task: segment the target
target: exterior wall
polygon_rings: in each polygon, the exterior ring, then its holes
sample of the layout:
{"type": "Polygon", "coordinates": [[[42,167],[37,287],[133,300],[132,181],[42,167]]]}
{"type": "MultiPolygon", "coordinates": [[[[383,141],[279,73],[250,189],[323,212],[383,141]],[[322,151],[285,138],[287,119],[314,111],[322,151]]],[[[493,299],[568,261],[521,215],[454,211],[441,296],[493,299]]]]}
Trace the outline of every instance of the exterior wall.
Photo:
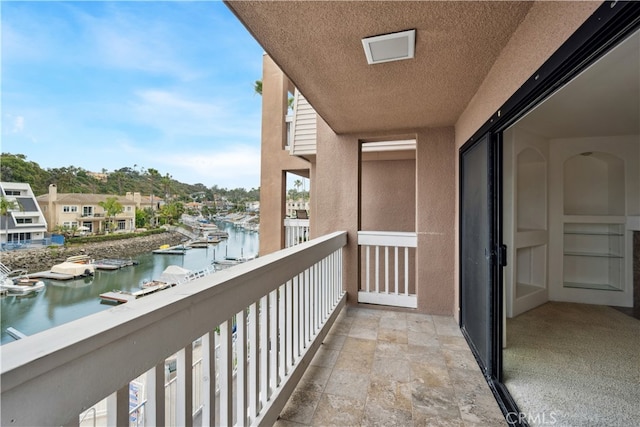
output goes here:
{"type": "MultiPolygon", "coordinates": [[[[480,87],[455,125],[455,147],[457,160],[459,148],[532,76],[535,72],[577,29],[603,2],[597,1],[591,2],[535,2],[529,12],[499,56],[480,87]]],[[[455,245],[455,303],[458,308],[459,276],[458,249],[458,229],[456,225],[455,245]]],[[[455,218],[459,217],[459,178],[458,161],[455,160],[455,183],[456,187],[455,198],[455,218]]],[[[458,315],[457,307],[454,313],[458,315]]]]}
{"type": "Polygon", "coordinates": [[[452,315],[455,305],[455,294],[454,285],[456,218],[452,213],[455,208],[455,167],[456,159],[454,147],[454,128],[425,129],[418,133],[416,153],[417,183],[416,229],[418,236],[417,262],[418,294],[418,310],[432,314],[452,315]]]}
{"type": "Polygon", "coordinates": [[[263,72],[261,158],[261,176],[260,199],[261,214],[260,229],[260,256],[282,249],[284,245],[285,194],[286,186],[285,171],[309,169],[308,162],[290,155],[284,148],[287,134],[285,120],[290,82],[284,74],[266,54],[263,58],[263,72]]]}
{"type": "Polygon", "coordinates": [[[318,115],[317,151],[315,172],[311,181],[314,194],[312,198],[311,237],[317,237],[335,231],[347,231],[347,245],[343,250],[343,287],[347,292],[348,304],[355,304],[357,300],[358,280],[358,257],[357,234],[359,227],[359,188],[358,179],[359,145],[357,136],[336,135],[323,119],[318,115]]]}
{"type": "Polygon", "coordinates": [[[336,135],[323,120],[319,117],[316,165],[312,170],[315,196],[313,200],[318,200],[312,220],[312,237],[343,229],[348,232],[348,243],[344,250],[344,285],[348,295],[348,304],[357,303],[358,278],[358,261],[357,230],[370,228],[398,231],[418,231],[416,277],[419,299],[418,311],[427,313],[451,315],[454,309],[454,277],[455,219],[452,214],[455,204],[455,176],[454,169],[455,157],[453,128],[422,130],[416,133],[417,144],[415,160],[362,162],[362,190],[358,182],[359,143],[357,135],[336,135]],[[397,206],[381,208],[381,204],[389,201],[397,206]],[[390,191],[395,194],[386,196],[390,191]]]}
{"type": "Polygon", "coordinates": [[[362,180],[361,197],[362,201],[361,216],[361,229],[373,231],[403,231],[411,232],[415,231],[416,194],[415,190],[416,184],[415,159],[391,160],[367,161],[362,162],[362,180]]]}

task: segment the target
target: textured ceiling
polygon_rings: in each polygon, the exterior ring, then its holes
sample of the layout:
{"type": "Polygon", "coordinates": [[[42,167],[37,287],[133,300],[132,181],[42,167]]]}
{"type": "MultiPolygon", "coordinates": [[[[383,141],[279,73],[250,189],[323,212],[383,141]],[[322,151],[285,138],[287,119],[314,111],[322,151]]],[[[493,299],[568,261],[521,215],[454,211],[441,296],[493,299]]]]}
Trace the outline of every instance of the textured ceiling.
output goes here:
{"type": "Polygon", "coordinates": [[[454,125],[503,48],[530,8],[532,2],[474,1],[421,1],[417,2],[399,1],[227,1],[229,7],[336,133],[357,133],[454,125]],[[415,59],[372,65],[368,66],[361,42],[363,38],[408,29],[417,29],[415,59]]]}

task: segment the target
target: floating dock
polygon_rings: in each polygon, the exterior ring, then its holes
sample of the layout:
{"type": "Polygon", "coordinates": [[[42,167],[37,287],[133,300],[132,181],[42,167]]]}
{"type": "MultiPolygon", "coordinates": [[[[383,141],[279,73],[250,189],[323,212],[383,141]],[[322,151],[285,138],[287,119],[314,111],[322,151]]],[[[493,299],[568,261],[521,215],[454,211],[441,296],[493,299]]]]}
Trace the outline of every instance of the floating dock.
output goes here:
{"type": "Polygon", "coordinates": [[[101,259],[95,261],[94,265],[96,269],[105,270],[115,270],[134,265],[138,264],[136,261],[123,259],[101,259]]]}
{"type": "Polygon", "coordinates": [[[160,282],[154,281],[156,282],[150,282],[144,285],[142,289],[133,292],[117,291],[113,291],[104,293],[99,296],[102,302],[114,304],[118,304],[125,303],[138,298],[175,286],[175,284],[160,282]]]}
{"type": "Polygon", "coordinates": [[[153,250],[152,253],[157,254],[171,254],[184,255],[187,249],[191,249],[183,245],[172,246],[164,245],[159,248],[161,249],[153,250]]]}

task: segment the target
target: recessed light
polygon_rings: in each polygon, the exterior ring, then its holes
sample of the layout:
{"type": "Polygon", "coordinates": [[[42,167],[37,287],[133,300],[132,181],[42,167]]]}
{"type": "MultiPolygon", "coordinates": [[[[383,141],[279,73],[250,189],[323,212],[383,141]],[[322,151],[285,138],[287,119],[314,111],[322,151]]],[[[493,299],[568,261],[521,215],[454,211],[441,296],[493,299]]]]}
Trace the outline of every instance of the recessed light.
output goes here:
{"type": "Polygon", "coordinates": [[[369,37],[362,39],[362,43],[364,48],[368,64],[374,64],[409,59],[414,58],[415,44],[415,29],[369,37]]]}

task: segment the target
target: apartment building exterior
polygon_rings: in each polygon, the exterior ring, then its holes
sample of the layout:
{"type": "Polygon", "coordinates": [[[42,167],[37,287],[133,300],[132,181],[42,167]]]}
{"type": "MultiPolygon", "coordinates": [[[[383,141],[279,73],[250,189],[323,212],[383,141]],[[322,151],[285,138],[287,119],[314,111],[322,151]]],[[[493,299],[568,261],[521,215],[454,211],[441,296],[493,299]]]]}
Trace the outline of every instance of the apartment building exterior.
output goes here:
{"type": "Polygon", "coordinates": [[[47,230],[47,222],[37,202],[30,185],[26,183],[0,182],[0,190],[2,195],[6,200],[17,203],[16,209],[10,210],[7,216],[2,216],[0,226],[0,242],[3,248],[7,248],[44,241],[47,230]]]}
{"type": "MultiPolygon", "coordinates": [[[[164,290],[171,300],[130,301],[126,310],[109,310],[83,320],[82,334],[64,326],[3,347],[2,384],[2,423],[18,425],[79,425],[78,415],[106,396],[111,405],[113,425],[129,423],[129,382],[144,374],[148,377],[146,420],[150,425],[193,425],[195,410],[205,424],[273,425],[339,313],[347,306],[390,308],[389,313],[416,313],[438,319],[455,316],[464,338],[442,342],[423,331],[413,331],[414,343],[387,342],[401,363],[420,357],[429,371],[418,389],[407,383],[411,402],[422,399],[436,424],[453,394],[424,396],[443,389],[433,371],[446,371],[451,360],[436,361],[426,353],[417,353],[421,340],[438,347],[453,344],[474,351],[460,382],[481,371],[504,415],[506,425],[525,425],[529,415],[542,416],[545,408],[516,402],[503,374],[504,349],[510,346],[508,320],[549,301],[587,306],[634,305],[634,284],[628,268],[640,225],[638,128],[640,4],[632,2],[289,2],[229,1],[225,3],[264,48],[261,207],[261,257],[235,268],[191,282],[188,290],[164,290]],[[286,172],[310,178],[310,240],[284,250],[286,172]],[[304,153],[292,156],[287,148],[287,98],[297,90],[312,109],[304,153]],[[164,360],[177,352],[179,409],[170,423],[165,417],[164,360]],[[200,342],[202,376],[192,369],[196,339],[200,342]],[[197,402],[193,392],[195,381],[203,387],[197,402]],[[593,242],[601,238],[614,254],[593,242]],[[107,373],[102,369],[107,362],[115,368],[107,373]],[[62,384],[69,393],[55,393],[62,384]],[[233,336],[232,318],[239,327],[233,336]]],[[[632,380],[638,369],[632,358],[608,358],[631,375],[605,377],[580,354],[571,354],[549,375],[570,381],[585,366],[603,391],[597,398],[574,403],[567,395],[553,404],[560,412],[588,417],[611,399],[633,405],[617,417],[638,425],[636,387],[626,394],[615,388],[632,380]]],[[[542,395],[553,390],[523,370],[525,384],[539,385],[542,395]]],[[[553,321],[522,329],[525,338],[537,327],[551,334],[553,321]]],[[[636,342],[632,338],[608,346],[596,341],[591,347],[612,349],[636,342]]],[[[583,330],[601,327],[588,317],[573,324],[583,330]]],[[[562,349],[551,346],[538,362],[543,366],[562,349]]],[[[368,318],[353,319],[350,331],[363,332],[368,318]]],[[[464,395],[466,408],[477,405],[475,388],[464,395]]],[[[401,341],[395,329],[386,324],[385,336],[401,341]]],[[[289,131],[295,141],[296,121],[292,118],[289,131]]],[[[357,339],[359,344],[375,346],[375,340],[357,339]]],[[[457,417],[457,425],[479,422],[457,417]]]]}
{"type": "Polygon", "coordinates": [[[103,194],[58,193],[56,184],[50,184],[48,194],[37,196],[36,200],[46,219],[50,231],[54,231],[58,227],[74,228],[80,232],[95,233],[106,231],[108,222],[114,221],[116,231],[135,231],[135,218],[136,202],[126,197],[103,194]],[[117,214],[115,218],[107,218],[105,209],[99,204],[114,196],[124,208],[123,212],[117,214]]]}

